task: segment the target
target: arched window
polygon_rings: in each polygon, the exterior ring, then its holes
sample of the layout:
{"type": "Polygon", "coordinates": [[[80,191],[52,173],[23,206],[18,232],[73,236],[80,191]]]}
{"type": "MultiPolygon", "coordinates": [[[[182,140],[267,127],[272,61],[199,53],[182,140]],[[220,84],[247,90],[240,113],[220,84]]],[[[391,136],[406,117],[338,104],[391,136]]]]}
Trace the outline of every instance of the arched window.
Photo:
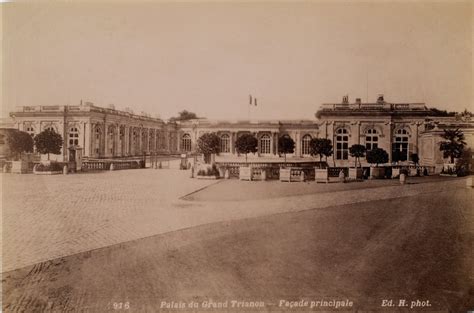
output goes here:
{"type": "Polygon", "coordinates": [[[78,128],[74,126],[75,127],[70,127],[69,130],[68,134],[69,140],[69,145],[78,145],[79,143],[79,133],[78,128]]]}
{"type": "Polygon", "coordinates": [[[310,153],[310,142],[312,138],[311,137],[309,134],[307,134],[302,137],[302,154],[305,155],[309,155],[310,153]]]}
{"type": "Polygon", "coordinates": [[[366,132],[366,138],[365,136],[366,144],[366,149],[367,151],[370,150],[377,148],[378,148],[378,134],[376,129],[368,129],[366,132]]]}
{"type": "Polygon", "coordinates": [[[191,136],[188,134],[184,134],[181,139],[181,148],[183,152],[190,152],[191,150],[191,136]]]}
{"type": "Polygon", "coordinates": [[[261,136],[260,141],[260,145],[259,150],[260,154],[270,154],[271,152],[270,148],[271,146],[271,140],[269,135],[267,134],[265,134],[261,136]]]}
{"type": "Polygon", "coordinates": [[[336,131],[336,159],[339,160],[347,160],[348,158],[349,153],[348,144],[348,132],[345,128],[341,128],[336,131]]]}
{"type": "Polygon", "coordinates": [[[399,129],[395,132],[394,139],[394,140],[392,152],[392,159],[394,156],[397,161],[407,161],[408,157],[409,149],[408,150],[409,132],[405,129],[399,129]]]}
{"type": "Polygon", "coordinates": [[[30,126],[27,126],[25,130],[30,136],[34,137],[35,133],[35,131],[33,127],[34,126],[28,125],[30,126]]]}
{"type": "Polygon", "coordinates": [[[220,152],[223,153],[229,153],[230,151],[230,136],[227,134],[223,134],[220,138],[220,152]]]}

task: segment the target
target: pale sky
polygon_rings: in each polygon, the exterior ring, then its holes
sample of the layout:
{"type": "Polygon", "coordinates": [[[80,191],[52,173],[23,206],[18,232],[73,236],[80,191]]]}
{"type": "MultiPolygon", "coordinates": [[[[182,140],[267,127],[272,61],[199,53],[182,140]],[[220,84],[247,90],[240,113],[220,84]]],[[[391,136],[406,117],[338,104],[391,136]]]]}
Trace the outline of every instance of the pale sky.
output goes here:
{"type": "Polygon", "coordinates": [[[312,118],[321,103],[341,101],[343,95],[349,94],[351,103],[357,97],[374,102],[378,93],[383,93],[388,102],[424,102],[429,106],[458,111],[472,108],[472,56],[473,10],[471,2],[373,2],[365,3],[343,2],[245,2],[210,3],[106,2],[89,1],[80,3],[32,4],[3,4],[3,114],[20,105],[52,105],[79,104],[80,99],[104,106],[113,103],[119,110],[129,106],[136,112],[145,111],[167,119],[185,108],[207,118],[248,118],[249,93],[258,98],[258,106],[251,111],[251,118],[272,119],[312,118]]]}

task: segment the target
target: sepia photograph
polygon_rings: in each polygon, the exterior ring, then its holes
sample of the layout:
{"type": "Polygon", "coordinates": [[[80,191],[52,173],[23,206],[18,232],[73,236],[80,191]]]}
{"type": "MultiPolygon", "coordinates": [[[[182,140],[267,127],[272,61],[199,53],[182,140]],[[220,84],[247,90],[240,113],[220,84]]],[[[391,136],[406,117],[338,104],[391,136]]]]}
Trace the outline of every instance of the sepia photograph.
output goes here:
{"type": "Polygon", "coordinates": [[[300,0],[146,0],[4,1],[0,3],[1,60],[0,64],[1,300],[0,312],[157,312],[186,313],[251,312],[474,313],[474,97],[473,64],[474,2],[469,0],[300,0]]]}

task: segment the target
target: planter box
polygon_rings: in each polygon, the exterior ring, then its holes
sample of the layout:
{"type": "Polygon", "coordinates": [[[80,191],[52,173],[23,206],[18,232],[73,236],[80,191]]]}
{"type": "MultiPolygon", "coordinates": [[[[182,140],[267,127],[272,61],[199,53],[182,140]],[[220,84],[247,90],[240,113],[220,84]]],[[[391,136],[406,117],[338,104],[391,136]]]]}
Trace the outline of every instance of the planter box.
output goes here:
{"type": "Polygon", "coordinates": [[[61,171],[43,171],[45,172],[34,171],[33,174],[38,175],[59,175],[64,173],[61,171]]]}
{"type": "Polygon", "coordinates": [[[371,177],[376,179],[383,178],[385,174],[385,168],[383,167],[372,167],[371,170],[371,177]]]}
{"type": "Polygon", "coordinates": [[[353,180],[362,179],[363,173],[362,168],[349,168],[349,179],[353,180]]]}
{"type": "Polygon", "coordinates": [[[11,173],[17,173],[21,174],[29,172],[28,171],[28,163],[25,161],[12,161],[11,164],[11,173]]]}
{"type": "Polygon", "coordinates": [[[251,181],[252,179],[252,168],[250,167],[239,167],[239,179],[242,180],[246,180],[251,181]]]}
{"type": "Polygon", "coordinates": [[[329,181],[328,169],[315,169],[315,180],[318,184],[318,182],[323,182],[328,183],[329,181]]]}
{"type": "Polygon", "coordinates": [[[279,176],[280,181],[284,182],[285,181],[290,182],[291,180],[291,169],[281,168],[280,169],[279,174],[280,178],[279,176]]]}
{"type": "Polygon", "coordinates": [[[393,179],[394,178],[398,178],[400,175],[400,168],[392,168],[392,174],[391,178],[393,179]]]}
{"type": "Polygon", "coordinates": [[[217,177],[213,176],[205,176],[199,175],[195,177],[198,179],[213,180],[219,179],[217,177]]]}

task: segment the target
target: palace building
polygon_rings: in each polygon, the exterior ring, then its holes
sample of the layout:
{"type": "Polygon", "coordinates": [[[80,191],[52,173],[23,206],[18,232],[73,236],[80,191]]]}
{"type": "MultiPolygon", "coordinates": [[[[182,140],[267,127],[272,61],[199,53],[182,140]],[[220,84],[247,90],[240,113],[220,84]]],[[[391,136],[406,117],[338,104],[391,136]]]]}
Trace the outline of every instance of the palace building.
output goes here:
{"type": "MultiPolygon", "coordinates": [[[[440,170],[443,163],[442,154],[439,150],[440,135],[443,128],[461,128],[470,147],[474,146],[474,124],[469,116],[443,117],[437,116],[422,103],[391,103],[385,101],[381,94],[375,103],[363,103],[359,98],[351,103],[348,96],[344,96],[341,103],[326,103],[321,105],[313,120],[279,120],[265,121],[243,120],[210,120],[202,118],[184,121],[167,122],[144,113],[135,115],[131,110],[120,111],[111,106],[107,108],[100,107],[88,102],[73,106],[24,106],[11,113],[14,127],[34,135],[48,128],[55,130],[65,138],[63,152],[70,147],[82,147],[84,158],[117,158],[135,156],[152,153],[167,154],[195,153],[198,138],[204,133],[215,132],[221,139],[221,152],[215,160],[237,161],[242,160],[243,156],[239,156],[235,148],[235,141],[242,133],[253,133],[258,140],[258,152],[248,158],[269,162],[281,162],[282,157],[278,150],[278,137],[289,136],[295,141],[295,153],[286,156],[293,161],[317,160],[310,155],[309,143],[312,138],[328,138],[333,142],[334,155],[328,159],[328,164],[340,167],[354,166],[355,161],[349,154],[349,146],[356,144],[364,145],[368,150],[379,147],[385,150],[389,153],[389,163],[396,161],[408,163],[412,154],[418,154],[421,165],[429,166],[440,170]]],[[[68,154],[64,152],[58,159],[66,161],[68,154]]],[[[361,160],[363,166],[369,166],[365,160],[361,160]]]]}

